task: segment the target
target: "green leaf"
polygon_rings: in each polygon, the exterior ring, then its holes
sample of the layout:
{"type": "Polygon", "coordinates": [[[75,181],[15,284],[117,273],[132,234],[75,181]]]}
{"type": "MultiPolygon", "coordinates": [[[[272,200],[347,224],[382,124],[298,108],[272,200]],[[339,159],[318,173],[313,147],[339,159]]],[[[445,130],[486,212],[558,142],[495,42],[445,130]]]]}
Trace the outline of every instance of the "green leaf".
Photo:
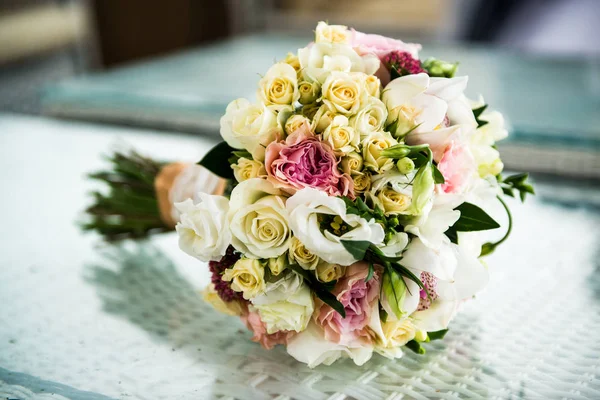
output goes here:
{"type": "Polygon", "coordinates": [[[446,334],[448,331],[448,329],[443,329],[445,330],[441,330],[427,333],[428,335],[429,340],[436,340],[443,339],[446,334]]]}
{"type": "Polygon", "coordinates": [[[481,231],[499,228],[501,226],[484,211],[479,206],[466,202],[454,209],[461,212],[460,217],[452,227],[455,231],[460,232],[481,231]]]}
{"type": "Polygon", "coordinates": [[[423,209],[432,198],[435,187],[432,165],[432,162],[428,162],[420,168],[415,176],[413,183],[412,196],[411,204],[407,211],[412,215],[420,215],[423,209]]]}
{"type": "Polygon", "coordinates": [[[369,269],[367,277],[365,278],[365,282],[367,282],[373,277],[374,271],[374,266],[372,262],[370,263],[369,264],[369,269]]]}
{"type": "Polygon", "coordinates": [[[401,275],[414,282],[423,290],[424,286],[420,279],[409,270],[409,269],[398,263],[391,263],[392,267],[401,275]]]}
{"type": "Polygon", "coordinates": [[[478,128],[488,124],[488,121],[478,119],[488,106],[489,105],[485,104],[484,105],[478,108],[472,110],[475,118],[478,125],[478,128]]]}
{"type": "Polygon", "coordinates": [[[371,244],[369,241],[359,241],[341,240],[341,242],[344,247],[356,260],[360,260],[364,259],[367,250],[371,244]]]}
{"type": "Polygon", "coordinates": [[[316,296],[320,299],[326,304],[333,308],[337,312],[344,318],[346,317],[344,306],[337,300],[336,296],[331,293],[328,289],[326,285],[320,282],[313,276],[309,272],[305,270],[297,264],[293,264],[288,266],[296,273],[303,277],[305,282],[310,289],[314,292],[316,296]]]}
{"type": "Polygon", "coordinates": [[[443,184],[445,183],[445,179],[443,175],[435,165],[433,165],[433,170],[434,182],[437,184],[443,184]]]}
{"type": "Polygon", "coordinates": [[[452,227],[450,227],[445,233],[445,235],[449,238],[452,243],[457,244],[458,244],[458,234],[456,230],[452,227]]]}
{"type": "Polygon", "coordinates": [[[203,166],[220,177],[227,179],[234,179],[233,171],[228,160],[235,149],[231,147],[225,142],[221,142],[212,148],[202,159],[198,164],[203,166]]]}
{"type": "Polygon", "coordinates": [[[403,314],[402,308],[406,294],[406,286],[402,278],[396,270],[388,266],[386,269],[382,279],[382,293],[386,298],[391,310],[399,320],[403,314]]]}
{"type": "Polygon", "coordinates": [[[426,352],[425,348],[422,347],[420,343],[415,340],[412,340],[407,343],[406,342],[406,347],[416,353],[422,355],[426,353],[426,352]]]}

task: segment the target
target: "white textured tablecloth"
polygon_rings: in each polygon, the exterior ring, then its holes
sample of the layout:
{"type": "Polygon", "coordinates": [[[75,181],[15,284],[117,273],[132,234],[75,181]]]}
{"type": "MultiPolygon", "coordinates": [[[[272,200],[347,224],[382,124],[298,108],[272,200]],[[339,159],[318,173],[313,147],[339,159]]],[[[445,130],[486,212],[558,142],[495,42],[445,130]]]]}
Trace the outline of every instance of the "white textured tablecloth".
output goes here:
{"type": "Polygon", "coordinates": [[[572,185],[547,179],[537,185],[540,194],[523,206],[511,201],[516,223],[513,237],[488,260],[491,276],[489,288],[466,306],[452,324],[445,340],[426,345],[428,353],[421,357],[408,351],[403,359],[391,361],[377,355],[362,368],[345,361],[312,370],[288,356],[282,347],[269,352],[249,341],[250,335],[236,318],[221,315],[204,304],[198,292],[209,279],[206,266],[180,252],[173,234],[119,247],[102,245],[94,234],[82,235],[76,223],[89,199],[84,193],[92,187],[83,175],[104,165],[99,156],[121,139],[146,154],[170,160],[195,160],[208,150],[211,143],[204,139],[0,114],[0,214],[0,398],[85,399],[286,399],[565,398],[600,398],[600,188],[591,184],[572,185]]]}

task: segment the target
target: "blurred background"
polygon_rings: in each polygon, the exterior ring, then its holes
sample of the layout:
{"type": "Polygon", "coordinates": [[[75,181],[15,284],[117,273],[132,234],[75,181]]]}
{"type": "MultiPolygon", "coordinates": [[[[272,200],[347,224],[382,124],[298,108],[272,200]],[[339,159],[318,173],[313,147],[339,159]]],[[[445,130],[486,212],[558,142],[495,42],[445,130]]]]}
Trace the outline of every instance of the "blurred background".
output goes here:
{"type": "Polygon", "coordinates": [[[513,168],[532,168],[545,172],[600,177],[600,33],[600,0],[225,0],[221,1],[199,0],[0,0],[0,112],[21,113],[161,129],[217,137],[219,117],[232,98],[253,96],[257,74],[264,73],[271,63],[309,42],[317,22],[322,20],[424,44],[424,55],[462,62],[458,73],[470,75],[469,95],[473,97],[483,92],[491,106],[504,112],[513,129],[512,139],[503,145],[506,164],[513,168]]]}

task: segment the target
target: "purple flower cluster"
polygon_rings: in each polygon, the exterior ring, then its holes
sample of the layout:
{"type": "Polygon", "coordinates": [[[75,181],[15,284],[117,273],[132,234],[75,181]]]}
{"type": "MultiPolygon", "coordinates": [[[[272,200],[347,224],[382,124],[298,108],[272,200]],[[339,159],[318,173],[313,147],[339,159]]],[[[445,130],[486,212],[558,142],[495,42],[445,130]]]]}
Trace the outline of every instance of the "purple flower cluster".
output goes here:
{"type": "Polygon", "coordinates": [[[430,307],[432,302],[438,298],[438,295],[436,291],[437,285],[437,278],[430,273],[426,272],[421,272],[420,278],[425,288],[420,290],[420,299],[419,304],[417,310],[420,311],[426,310],[430,307]]]}
{"type": "Polygon", "coordinates": [[[389,53],[384,57],[382,61],[389,71],[395,70],[401,76],[422,73],[427,72],[422,68],[420,60],[414,58],[409,52],[394,51],[389,53]]]}
{"type": "Polygon", "coordinates": [[[212,274],[211,280],[215,287],[216,292],[223,301],[228,302],[235,300],[243,300],[241,293],[236,292],[230,288],[230,282],[224,281],[222,279],[222,275],[225,270],[233,265],[238,261],[240,257],[239,253],[236,253],[233,247],[230,245],[225,254],[220,261],[209,261],[209,268],[212,274]]]}

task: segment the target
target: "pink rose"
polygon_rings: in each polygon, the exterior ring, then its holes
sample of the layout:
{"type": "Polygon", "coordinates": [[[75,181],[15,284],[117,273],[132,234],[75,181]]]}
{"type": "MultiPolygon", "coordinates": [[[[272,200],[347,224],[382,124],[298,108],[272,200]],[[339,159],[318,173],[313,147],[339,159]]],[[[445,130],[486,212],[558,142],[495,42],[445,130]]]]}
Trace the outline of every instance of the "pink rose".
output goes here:
{"type": "Polygon", "coordinates": [[[261,344],[263,348],[270,350],[278,344],[282,344],[287,345],[288,340],[297,332],[289,331],[281,331],[268,335],[266,327],[260,318],[259,314],[255,312],[247,312],[240,317],[250,331],[254,333],[252,340],[261,344]]]}
{"type": "Polygon", "coordinates": [[[322,326],[326,340],[338,343],[347,344],[357,339],[370,342],[371,338],[367,327],[373,307],[378,300],[380,288],[380,272],[377,270],[369,281],[365,282],[369,269],[368,262],[360,261],[349,266],[344,277],[338,281],[332,292],[344,306],[346,317],[344,318],[329,306],[325,304],[315,311],[316,321],[322,326]]]}
{"type": "Polygon", "coordinates": [[[325,192],[329,195],[336,196],[342,195],[354,198],[354,191],[353,182],[349,175],[341,173],[338,169],[338,161],[331,147],[326,143],[322,142],[310,130],[309,126],[305,123],[288,137],[284,142],[273,142],[266,147],[265,160],[265,165],[267,173],[267,178],[276,187],[284,190],[292,194],[301,189],[308,187],[314,188],[325,192]]]}
{"type": "Polygon", "coordinates": [[[445,183],[441,185],[442,191],[446,193],[459,193],[463,192],[470,181],[476,173],[476,166],[475,161],[471,153],[467,147],[456,142],[452,141],[445,151],[437,167],[444,177],[445,183]]]}

